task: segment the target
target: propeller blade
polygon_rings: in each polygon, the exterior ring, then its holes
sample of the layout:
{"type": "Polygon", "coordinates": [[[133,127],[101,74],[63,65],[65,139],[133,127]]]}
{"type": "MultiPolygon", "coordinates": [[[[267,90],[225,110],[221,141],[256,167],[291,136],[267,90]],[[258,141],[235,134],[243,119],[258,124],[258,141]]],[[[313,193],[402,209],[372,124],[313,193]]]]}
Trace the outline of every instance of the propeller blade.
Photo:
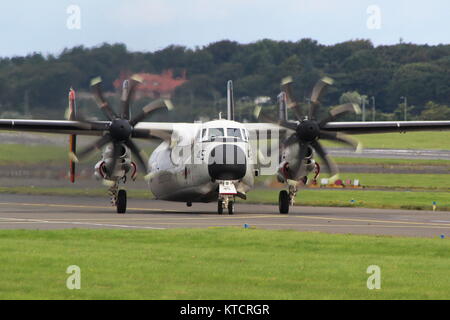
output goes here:
{"type": "Polygon", "coordinates": [[[91,88],[94,95],[96,99],[97,104],[102,111],[108,119],[109,120],[111,121],[117,118],[119,118],[115,112],[113,111],[104,97],[104,96],[101,89],[101,83],[102,81],[100,77],[98,77],[91,80],[91,88]]]}
{"type": "Polygon", "coordinates": [[[334,80],[328,77],[323,77],[325,78],[320,79],[315,85],[312,92],[311,98],[311,102],[314,104],[318,104],[321,97],[324,93],[327,87],[333,84],[334,80]]]}
{"type": "Polygon", "coordinates": [[[290,135],[283,143],[283,146],[286,148],[291,146],[292,145],[296,143],[299,143],[299,140],[296,134],[294,134],[290,135]]]}
{"type": "Polygon", "coordinates": [[[330,122],[335,121],[337,117],[346,113],[352,112],[356,114],[361,114],[361,110],[358,104],[352,103],[346,103],[348,104],[343,104],[335,107],[330,110],[329,112],[329,116],[320,122],[319,127],[321,128],[326,125],[326,123],[330,122]]]}
{"type": "Polygon", "coordinates": [[[147,174],[148,170],[146,162],[143,159],[147,157],[145,153],[146,152],[141,151],[133,141],[129,139],[125,143],[132,153],[137,159],[141,167],[144,172],[144,174],[147,174]]]}
{"type": "Polygon", "coordinates": [[[293,93],[292,85],[293,81],[292,77],[287,77],[282,79],[281,86],[283,92],[285,92],[286,96],[286,103],[288,108],[293,110],[298,120],[300,121],[304,118],[303,113],[300,106],[297,101],[296,101],[294,96],[293,93]]]}
{"type": "Polygon", "coordinates": [[[278,120],[262,112],[262,107],[258,105],[257,105],[254,110],[253,114],[258,121],[261,121],[271,123],[278,123],[278,120]]]}
{"type": "Polygon", "coordinates": [[[121,101],[121,115],[122,119],[126,119],[129,120],[130,118],[130,103],[134,96],[135,91],[137,87],[143,81],[138,76],[134,76],[129,80],[125,80],[123,84],[122,94],[121,101]]]}
{"type": "Polygon", "coordinates": [[[315,119],[317,118],[317,114],[320,104],[320,99],[323,95],[325,92],[327,87],[333,84],[334,80],[328,77],[324,77],[317,82],[314,87],[311,96],[311,102],[309,111],[309,115],[310,119],[315,119]]]}
{"type": "Polygon", "coordinates": [[[294,122],[282,120],[280,120],[279,122],[278,120],[278,124],[283,127],[291,130],[296,131],[298,124],[294,122]]]}
{"type": "Polygon", "coordinates": [[[297,127],[297,123],[287,120],[279,120],[272,117],[262,112],[262,110],[261,106],[256,106],[254,112],[254,116],[259,120],[261,120],[265,122],[273,123],[288,129],[296,131],[297,127]]]}
{"type": "Polygon", "coordinates": [[[296,181],[299,178],[303,171],[305,166],[305,161],[304,161],[308,151],[308,143],[299,143],[299,149],[298,158],[300,162],[299,163],[299,167],[294,177],[296,181]]]}
{"type": "Polygon", "coordinates": [[[115,142],[113,143],[112,162],[108,164],[106,169],[107,169],[108,176],[111,177],[114,173],[115,168],[118,160],[121,155],[122,155],[122,151],[123,147],[121,143],[119,142],[115,142]]]}
{"type": "Polygon", "coordinates": [[[304,118],[300,105],[296,103],[292,108],[297,119],[300,121],[304,118]]]}
{"type": "Polygon", "coordinates": [[[72,151],[69,155],[70,159],[76,162],[80,161],[78,160],[84,158],[92,152],[96,150],[98,150],[104,146],[108,143],[111,142],[111,138],[109,134],[106,134],[92,144],[86,147],[76,154],[75,155],[72,151]]]}
{"type": "Polygon", "coordinates": [[[159,109],[166,108],[170,110],[174,109],[172,103],[168,100],[159,99],[159,100],[154,101],[144,107],[141,112],[137,115],[130,121],[130,125],[134,127],[135,125],[143,120],[152,113],[159,109]]]}
{"type": "Polygon", "coordinates": [[[336,165],[333,160],[329,157],[324,149],[321,144],[317,141],[313,141],[312,143],[311,141],[311,145],[323,161],[330,175],[330,180],[332,181],[337,179],[338,175],[338,170],[336,165]]]}
{"type": "Polygon", "coordinates": [[[358,153],[362,151],[362,144],[356,139],[345,134],[338,132],[320,131],[320,138],[322,139],[334,141],[347,145],[353,148],[358,153]]]}

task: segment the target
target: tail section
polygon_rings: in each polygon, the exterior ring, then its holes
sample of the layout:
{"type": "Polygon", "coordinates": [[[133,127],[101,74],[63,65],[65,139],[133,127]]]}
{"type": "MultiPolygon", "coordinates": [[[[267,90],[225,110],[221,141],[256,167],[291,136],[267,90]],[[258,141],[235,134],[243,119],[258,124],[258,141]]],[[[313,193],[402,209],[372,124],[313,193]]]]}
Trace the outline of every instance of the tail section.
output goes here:
{"type": "Polygon", "coordinates": [[[227,119],[229,120],[233,120],[235,119],[234,114],[234,101],[233,88],[233,84],[232,80],[229,80],[227,83],[227,119]]]}

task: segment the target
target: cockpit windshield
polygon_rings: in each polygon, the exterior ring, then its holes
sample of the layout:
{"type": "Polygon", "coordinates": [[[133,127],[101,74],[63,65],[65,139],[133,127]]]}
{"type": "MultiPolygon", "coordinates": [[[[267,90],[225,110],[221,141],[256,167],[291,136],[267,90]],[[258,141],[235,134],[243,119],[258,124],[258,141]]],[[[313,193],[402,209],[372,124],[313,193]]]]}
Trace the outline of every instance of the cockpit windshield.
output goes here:
{"type": "Polygon", "coordinates": [[[222,128],[210,128],[208,131],[208,140],[212,140],[218,137],[224,137],[224,129],[222,128]]]}
{"type": "Polygon", "coordinates": [[[204,128],[201,133],[201,137],[202,141],[221,141],[225,142],[230,141],[228,142],[239,141],[248,141],[248,138],[246,134],[245,130],[238,128],[207,128],[209,129],[204,128]]]}
{"type": "Polygon", "coordinates": [[[227,128],[227,137],[235,137],[241,139],[242,139],[241,132],[241,130],[237,128],[227,128]]]}

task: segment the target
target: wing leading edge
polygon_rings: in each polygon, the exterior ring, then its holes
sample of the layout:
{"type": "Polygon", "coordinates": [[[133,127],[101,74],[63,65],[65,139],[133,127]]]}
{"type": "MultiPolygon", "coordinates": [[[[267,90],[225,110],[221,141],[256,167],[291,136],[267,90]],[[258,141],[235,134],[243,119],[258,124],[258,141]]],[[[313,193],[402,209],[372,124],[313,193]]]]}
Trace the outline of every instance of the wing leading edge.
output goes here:
{"type": "Polygon", "coordinates": [[[349,134],[364,134],[387,133],[394,133],[396,132],[401,133],[417,131],[441,131],[450,130],[450,121],[385,121],[381,122],[329,122],[324,126],[323,130],[328,131],[337,131],[349,134]]]}
{"type": "MultiPolygon", "coordinates": [[[[0,119],[0,130],[10,131],[35,132],[62,134],[71,134],[93,136],[102,136],[108,131],[111,124],[111,121],[102,121],[84,122],[61,120],[34,120],[12,119],[0,119]]],[[[133,129],[132,136],[133,138],[166,140],[172,133],[172,123],[140,123],[133,129]]]]}

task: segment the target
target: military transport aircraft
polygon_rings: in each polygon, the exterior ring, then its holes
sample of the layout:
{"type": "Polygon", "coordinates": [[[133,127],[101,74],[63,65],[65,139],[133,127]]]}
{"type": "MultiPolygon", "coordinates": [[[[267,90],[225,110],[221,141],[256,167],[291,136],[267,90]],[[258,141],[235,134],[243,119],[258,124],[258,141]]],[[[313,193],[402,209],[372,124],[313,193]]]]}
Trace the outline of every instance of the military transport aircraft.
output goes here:
{"type": "Polygon", "coordinates": [[[358,141],[345,134],[356,134],[440,130],[450,130],[450,121],[374,122],[335,122],[338,116],[349,112],[360,113],[359,106],[355,104],[345,104],[332,108],[325,119],[317,120],[320,98],[333,81],[329,78],[320,79],[313,89],[308,110],[304,111],[294,99],[291,78],[283,79],[282,92],[278,97],[279,109],[278,117],[266,116],[260,108],[255,111],[262,123],[241,123],[234,120],[234,104],[232,81],[227,84],[227,118],[200,123],[142,122],[160,109],[172,109],[170,101],[160,99],[149,104],[131,118],[130,106],[133,95],[140,81],[136,76],[123,82],[120,112],[116,113],[110,106],[101,89],[101,78],[91,80],[91,87],[99,107],[106,117],[107,121],[89,121],[76,111],[75,92],[71,89],[69,95],[69,111],[68,120],[38,120],[0,119],[0,130],[8,130],[65,134],[70,135],[70,180],[75,182],[75,163],[93,152],[102,149],[102,159],[95,166],[95,175],[108,186],[112,202],[118,213],[125,213],[127,204],[126,192],[123,187],[128,178],[135,179],[138,168],[144,173],[151,191],[157,199],[185,202],[189,207],[194,202],[217,202],[217,210],[220,215],[226,209],[230,215],[234,213],[234,204],[236,197],[246,199],[248,191],[253,187],[256,176],[263,174],[276,174],[279,181],[285,184],[287,188],[279,193],[279,212],[286,214],[293,203],[297,192],[307,181],[307,176],[311,173],[318,175],[320,168],[314,159],[315,153],[321,158],[331,176],[337,176],[338,169],[319,141],[323,139],[335,141],[359,149],[358,141]],[[147,160],[133,139],[156,139],[162,141],[147,160]],[[77,152],[76,135],[99,136],[94,143],[77,152]],[[297,120],[288,120],[288,109],[292,110],[297,120]]]}

